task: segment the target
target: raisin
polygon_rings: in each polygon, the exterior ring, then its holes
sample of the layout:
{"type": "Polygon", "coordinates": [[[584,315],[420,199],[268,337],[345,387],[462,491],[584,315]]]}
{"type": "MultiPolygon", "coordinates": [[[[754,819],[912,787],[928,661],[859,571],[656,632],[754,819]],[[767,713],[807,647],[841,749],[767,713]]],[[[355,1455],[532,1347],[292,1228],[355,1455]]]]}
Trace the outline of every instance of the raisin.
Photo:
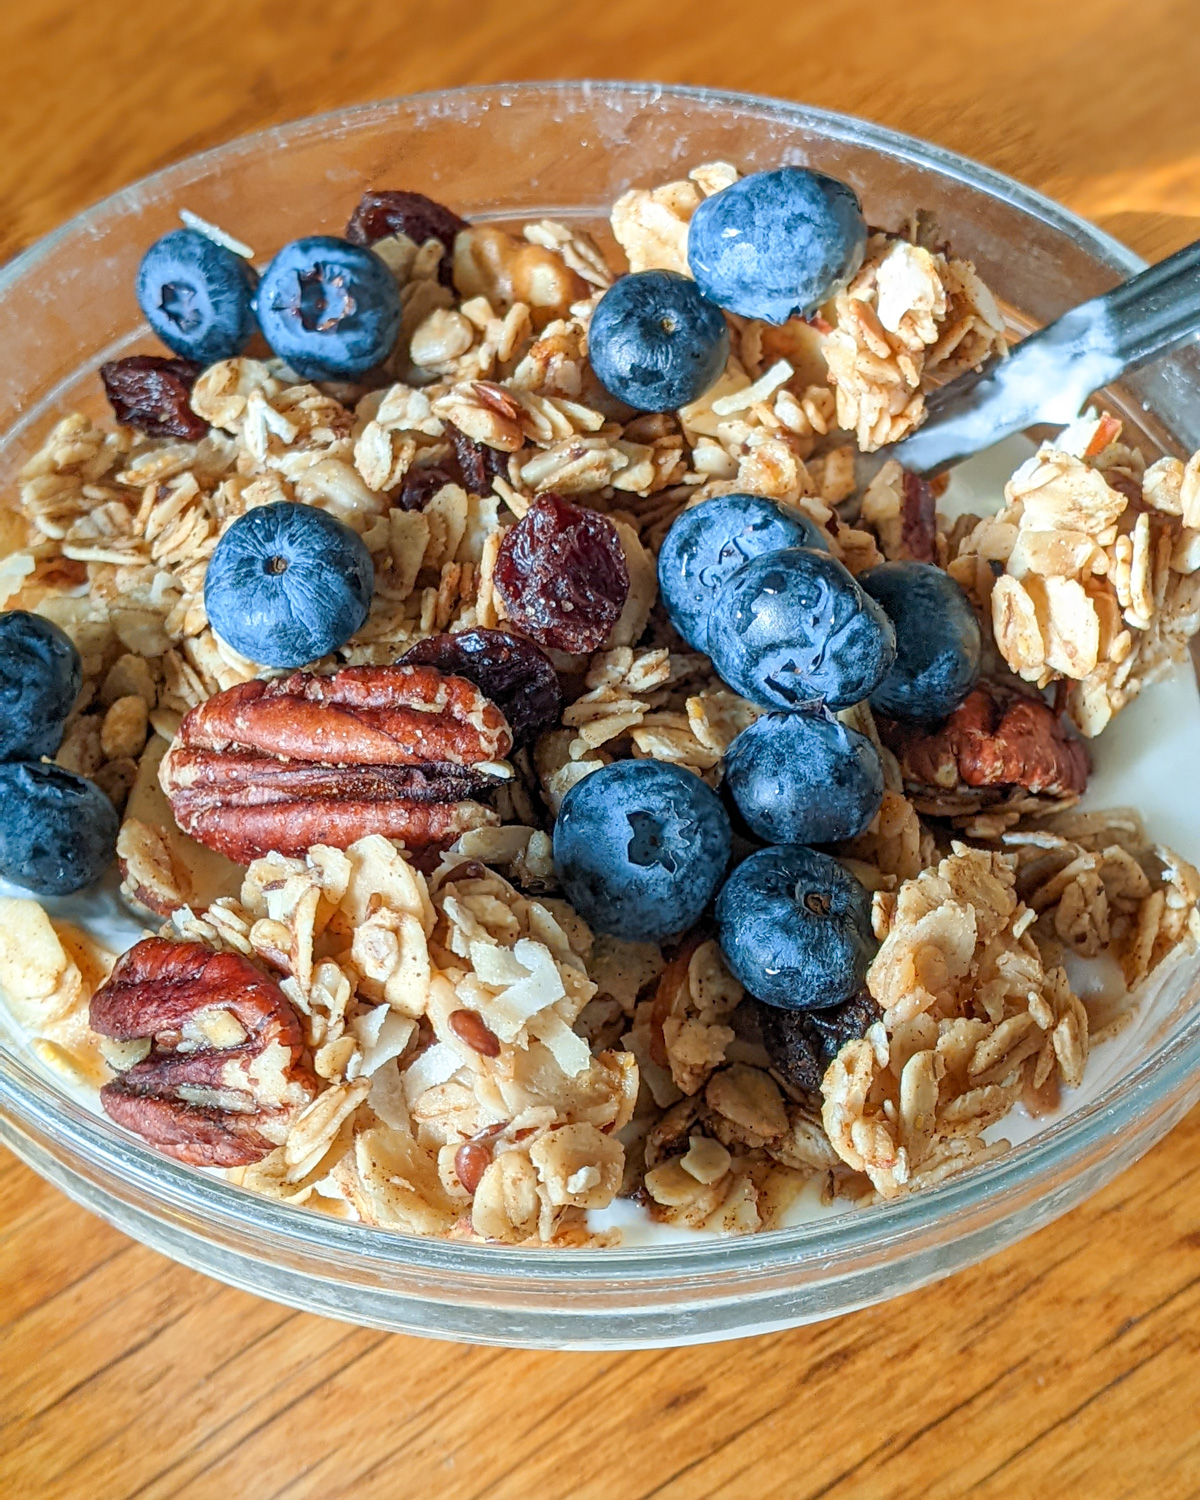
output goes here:
{"type": "Polygon", "coordinates": [[[507,718],[516,743],[525,743],[540,729],[558,720],[563,698],[555,669],[541,650],[533,643],[500,630],[476,629],[455,634],[429,636],[415,645],[399,660],[406,665],[431,665],[441,672],[466,678],[490,698],[507,718]]]}
{"type": "Polygon", "coordinates": [[[444,426],[453,447],[463,486],[470,494],[485,495],[491,492],[493,477],[507,477],[509,454],[476,442],[452,423],[446,422],[444,426]]]}
{"type": "Polygon", "coordinates": [[[190,392],[202,368],[201,364],[185,359],[143,355],[128,357],[103,364],[100,371],[106,394],[118,422],[153,437],[172,437],[198,441],[209,431],[209,425],[190,408],[190,392]]]}
{"type": "Polygon", "coordinates": [[[809,1017],[818,1036],[823,1066],[828,1066],[844,1044],[862,1038],[870,1026],[880,1019],[881,1012],[873,998],[865,990],[837,1006],[809,1012],[809,1017]]]}
{"type": "Polygon", "coordinates": [[[458,483],[458,474],[447,465],[410,468],[405,475],[400,491],[393,503],[396,507],[408,511],[423,511],[435,494],[446,485],[458,483]]]}
{"type": "Polygon", "coordinates": [[[824,1072],[845,1043],[862,1037],[870,1025],[879,1019],[879,1009],[870,995],[864,992],[837,1006],[815,1011],[790,1011],[754,1002],[764,1045],[773,1067],[788,1082],[799,1088],[812,1092],[819,1090],[824,1072]]]}
{"type": "Polygon", "coordinates": [[[812,1092],[819,1090],[823,1070],[819,1056],[819,1044],[806,1012],[786,1011],[754,1001],[763,1042],[771,1064],[783,1078],[797,1088],[812,1092]]]}
{"type": "Polygon", "coordinates": [[[431,238],[441,241],[446,251],[438,267],[438,279],[445,285],[452,286],[452,259],[455,236],[467,227],[467,222],[449,209],[420,193],[400,190],[381,190],[364,193],[346,228],[346,238],[353,244],[369,246],[382,239],[402,233],[419,246],[431,238]]]}
{"type": "Polygon", "coordinates": [[[507,532],[498,552],[493,584],[511,620],[540,645],[576,655],[600,649],[620,616],[629,590],[629,576],[619,537],[613,524],[598,512],[577,507],[550,493],[531,505],[525,516],[507,532]]]}

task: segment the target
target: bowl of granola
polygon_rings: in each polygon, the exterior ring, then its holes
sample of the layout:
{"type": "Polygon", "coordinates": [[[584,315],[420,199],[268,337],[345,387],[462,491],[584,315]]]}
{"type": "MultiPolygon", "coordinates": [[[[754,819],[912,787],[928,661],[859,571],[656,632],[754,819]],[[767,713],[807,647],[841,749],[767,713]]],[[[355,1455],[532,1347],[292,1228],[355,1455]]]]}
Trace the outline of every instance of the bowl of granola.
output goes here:
{"type": "Polygon", "coordinates": [[[0,1138],[76,1200],[167,1255],[264,1296],[376,1327],[494,1343],[586,1347],[684,1343],[794,1326],[909,1290],[1015,1241],[1082,1200],[1149,1148],[1200,1095],[1200,817],[1189,768],[1200,708],[1188,647],[1200,619],[1200,441],[1190,350],[1124,381],[1068,428],[1014,439],[931,484],[889,463],[858,493],[855,461],[920,426],[926,392],[1140,268],[1132,253],[1036,193],[962,158],[862,122],[781,102],[632,84],[545,84],[446,91],[299,122],[183,161],[87,211],[1,273],[0,687],[5,691],[0,917],[0,1138]],[[818,585],[854,627],[836,639],[791,601],[818,585]],[[807,256],[805,293],[766,291],[781,246],[807,256]],[[753,273],[720,257],[730,222],[759,234],[753,273]],[[953,633],[955,672],[932,681],[930,633],[953,633]],[[746,626],[779,598],[765,645],[746,626]],[[947,607],[915,608],[916,579],[947,607]]]}

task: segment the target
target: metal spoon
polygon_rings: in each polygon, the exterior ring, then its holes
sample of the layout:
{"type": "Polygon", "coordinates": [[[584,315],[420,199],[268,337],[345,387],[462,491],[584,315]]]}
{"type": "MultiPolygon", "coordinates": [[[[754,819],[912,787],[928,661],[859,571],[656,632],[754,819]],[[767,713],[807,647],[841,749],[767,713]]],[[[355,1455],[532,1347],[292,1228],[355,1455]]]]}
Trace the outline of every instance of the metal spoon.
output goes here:
{"type": "Polygon", "coordinates": [[[926,422],[907,439],[868,458],[870,472],[877,472],[877,460],[896,459],[910,470],[930,477],[1012,434],[1041,423],[1063,425],[1073,420],[1091,395],[1123,374],[1179,348],[1200,333],[1200,244],[1198,240],[1105,294],[1085,302],[1017,344],[1009,356],[961,376],[928,394],[926,422]]]}

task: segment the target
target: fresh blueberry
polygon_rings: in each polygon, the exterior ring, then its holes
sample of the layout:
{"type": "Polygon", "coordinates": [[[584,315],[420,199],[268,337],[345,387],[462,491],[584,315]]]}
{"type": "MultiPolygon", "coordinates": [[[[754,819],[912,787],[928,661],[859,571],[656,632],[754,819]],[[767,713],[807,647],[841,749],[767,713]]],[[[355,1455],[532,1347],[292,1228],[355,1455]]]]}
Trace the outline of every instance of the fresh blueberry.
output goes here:
{"type": "Polygon", "coordinates": [[[697,921],[720,882],[730,857],[731,833],[728,817],[717,795],[691,771],[655,760],[625,760],[603,767],[576,784],[563,800],[553,834],[554,862],[568,900],[594,929],[635,941],[658,941],[688,928],[697,921]]]}
{"type": "Polygon", "coordinates": [[[978,618],[967,596],[957,582],[938,566],[912,561],[888,562],[859,575],[859,584],[884,608],[896,632],[896,658],[889,672],[870,697],[872,708],[890,718],[919,723],[937,721],[947,716],[964,701],[979,681],[982,653],[982,637],[978,618]]]}
{"type": "Polygon", "coordinates": [[[716,904],[719,942],[730,968],[751,995],[768,1004],[791,1010],[821,1009],[839,1004],[859,992],[877,946],[871,926],[871,896],[837,860],[801,845],[790,844],[760,850],[738,866],[723,887],[716,904]]]}
{"type": "Polygon", "coordinates": [[[54,755],[61,744],[64,725],[82,686],[82,666],[80,656],[72,641],[59,627],[37,615],[21,610],[0,613],[0,761],[32,759],[54,755]]]}
{"type": "Polygon", "coordinates": [[[858,198],[847,184],[818,172],[798,167],[784,167],[747,176],[702,202],[690,221],[687,251],[689,265],[701,293],[711,302],[741,316],[781,325],[794,315],[808,316],[848,282],[862,263],[868,233],[858,198]]]}
{"type": "Polygon", "coordinates": [[[875,746],[865,736],[824,714],[780,713],[764,715],[741,733],[730,747],[725,758],[725,776],[731,795],[749,827],[768,843],[828,843],[855,837],[865,829],[880,809],[884,788],[882,764],[875,746]]]}
{"type": "Polygon", "coordinates": [[[257,275],[243,258],[191,228],[172,231],[150,246],[141,262],[135,287],[140,308],[156,334],[176,354],[208,364],[240,354],[256,330],[253,304],[257,275]]]}
{"type": "Polygon", "coordinates": [[[702,652],[707,650],[708,615],[718,588],[747,560],[767,552],[794,547],[827,548],[827,540],[818,525],[800,511],[754,494],[730,493],[687,508],[672,524],[659,551],[658,570],[660,594],[673,626],[691,647],[702,652]]]}
{"type": "Polygon", "coordinates": [[[365,623],[374,591],[374,571],[370,554],[359,535],[331,514],[312,506],[281,501],[252,509],[232,523],[219,542],[209,564],[205,584],[205,608],[214,631],[240,654],[266,667],[300,667],[341,647],[365,623]]]}
{"type": "Polygon", "coordinates": [[[0,766],[0,876],[41,895],[65,895],[91,884],[105,872],[114,857],[120,820],[112,803],[95,783],[49,762],[18,762],[0,766]]]}
{"type": "Polygon", "coordinates": [[[304,379],[337,379],[360,376],[389,356],[399,331],[401,312],[398,286],[392,272],[373,251],[332,236],[309,236],[286,244],[264,271],[257,298],[258,324],[272,349],[304,379]]]}
{"type": "Polygon", "coordinates": [[[847,569],[827,553],[808,548],[791,548],[758,556],[743,564],[719,590],[709,620],[708,649],[719,675],[742,696],[765,708],[796,710],[823,705],[837,710],[867,699],[888,672],[895,653],[894,631],[882,608],[862,590],[847,569]]]}
{"type": "Polygon", "coordinates": [[[638,410],[658,412],[672,410],[696,401],[722,375],[729,353],[728,329],[720,311],[701,296],[693,280],[675,271],[655,269],[622,276],[602,297],[592,317],[588,334],[589,355],[595,374],[612,395],[638,410]]]}

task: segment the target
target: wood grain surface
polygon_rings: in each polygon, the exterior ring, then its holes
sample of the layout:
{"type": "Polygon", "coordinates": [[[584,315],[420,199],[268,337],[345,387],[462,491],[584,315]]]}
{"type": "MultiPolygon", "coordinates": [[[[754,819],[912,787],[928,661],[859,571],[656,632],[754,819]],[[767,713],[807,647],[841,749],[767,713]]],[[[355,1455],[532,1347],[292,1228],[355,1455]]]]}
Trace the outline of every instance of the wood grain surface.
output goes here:
{"type": "MultiPolygon", "coordinates": [[[[1100,1197],[1022,1245],[940,1285],[830,1324],[748,1341],[680,1351],[594,1355],[493,1351],[386,1336],[295,1313],[223,1288],[138,1246],[70,1204],[10,1157],[0,1157],[0,1495],[18,1497],[301,1497],[425,1500],[815,1500],[819,1497],[1155,1497],[1200,1497],[1200,1112],[1100,1197]]],[[[429,87],[517,78],[633,77],[741,88],[849,110],[973,155],[1062,199],[1154,259],[1200,234],[1200,41],[1195,0],[889,0],[599,0],[98,0],[12,0],[0,10],[0,255],[9,255],[92,201],[181,156],[265,125],[336,106],[429,87]]]]}

